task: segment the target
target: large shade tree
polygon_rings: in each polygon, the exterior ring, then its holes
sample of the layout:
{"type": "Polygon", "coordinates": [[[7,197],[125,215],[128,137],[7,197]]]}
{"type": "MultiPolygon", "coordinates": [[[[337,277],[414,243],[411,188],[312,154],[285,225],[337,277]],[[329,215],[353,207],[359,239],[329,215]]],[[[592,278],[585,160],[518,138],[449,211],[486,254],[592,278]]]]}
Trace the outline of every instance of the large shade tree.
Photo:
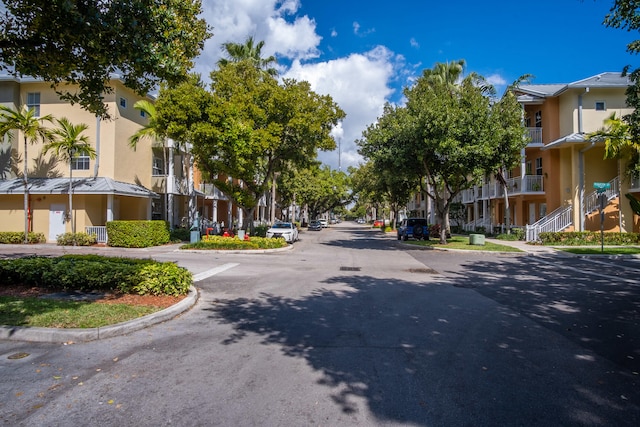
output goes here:
{"type": "Polygon", "coordinates": [[[74,247],[76,244],[76,219],[73,210],[73,163],[76,158],[81,155],[87,156],[91,159],[96,159],[96,151],[90,144],[88,135],[82,134],[88,129],[88,125],[83,123],[79,124],[74,124],[66,118],[56,119],[57,127],[52,130],[51,135],[51,141],[45,144],[44,149],[44,153],[53,152],[55,156],[68,163],[69,167],[69,187],[68,191],[69,203],[69,208],[68,217],[71,222],[74,247]]]}
{"type": "Polygon", "coordinates": [[[344,117],[344,113],[329,96],[322,96],[311,91],[309,83],[286,79],[280,84],[273,78],[263,73],[250,61],[243,61],[222,67],[211,73],[212,85],[212,97],[208,112],[207,124],[199,128],[193,141],[193,151],[197,164],[213,178],[216,186],[243,209],[245,222],[243,228],[252,217],[260,199],[268,188],[274,174],[280,169],[289,165],[303,167],[315,160],[318,149],[330,150],[335,148],[335,143],[330,134],[331,129],[344,117]],[[225,179],[232,176],[234,180],[225,179]]]}
{"type": "Polygon", "coordinates": [[[7,135],[12,138],[16,130],[22,134],[24,147],[23,170],[24,198],[24,243],[28,243],[29,221],[29,205],[28,168],[28,145],[36,143],[39,140],[46,143],[51,137],[51,130],[44,124],[52,122],[53,118],[50,114],[40,117],[33,108],[29,108],[25,105],[21,108],[16,110],[0,105],[0,139],[7,135]]]}
{"type": "Polygon", "coordinates": [[[525,132],[521,118],[521,108],[514,96],[506,96],[496,103],[492,98],[493,90],[481,76],[471,74],[453,86],[427,79],[419,79],[415,86],[405,91],[408,100],[407,107],[413,120],[413,129],[409,132],[410,138],[407,144],[422,164],[422,171],[427,185],[423,189],[434,200],[441,227],[440,241],[445,244],[450,206],[461,192],[477,184],[484,176],[502,167],[512,167],[505,163],[506,157],[499,153],[518,153],[526,145],[525,132]]]}
{"type": "Polygon", "coordinates": [[[459,65],[463,62],[459,61],[426,70],[413,87],[405,89],[407,100],[406,107],[387,108],[377,124],[367,130],[361,143],[362,152],[379,162],[383,159],[393,166],[392,159],[406,159],[407,169],[401,173],[408,173],[417,178],[422,190],[433,200],[441,228],[440,241],[446,243],[450,207],[461,192],[475,185],[485,176],[502,167],[509,167],[506,157],[497,152],[519,153],[526,144],[525,131],[521,121],[521,109],[513,96],[504,97],[499,102],[493,99],[494,90],[482,77],[474,74],[461,78],[459,65]]]}
{"type": "Polygon", "coordinates": [[[78,103],[84,108],[100,116],[107,117],[107,109],[102,96],[113,91],[108,84],[113,72],[120,75],[125,85],[144,95],[163,81],[174,83],[182,80],[193,65],[193,59],[199,55],[210,33],[202,14],[201,0],[158,0],[153,2],[140,0],[90,0],[80,1],[58,0],[5,0],[3,13],[0,17],[0,68],[20,76],[34,76],[52,83],[63,99],[78,103]],[[77,86],[67,87],[67,82],[77,86]]]}

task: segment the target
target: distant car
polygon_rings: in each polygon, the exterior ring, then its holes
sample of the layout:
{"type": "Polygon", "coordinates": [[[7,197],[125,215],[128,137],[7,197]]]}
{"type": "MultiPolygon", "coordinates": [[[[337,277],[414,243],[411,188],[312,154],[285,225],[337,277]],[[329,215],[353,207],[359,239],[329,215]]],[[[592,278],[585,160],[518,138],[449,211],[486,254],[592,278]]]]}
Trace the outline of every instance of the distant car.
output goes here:
{"type": "Polygon", "coordinates": [[[322,229],[322,225],[320,221],[316,220],[313,220],[309,223],[308,230],[315,231],[321,231],[322,229]]]}
{"type": "Polygon", "coordinates": [[[402,221],[400,225],[397,229],[397,240],[408,240],[408,238],[414,238],[418,240],[422,239],[429,240],[429,230],[427,220],[424,218],[407,218],[402,221]]]}
{"type": "Polygon", "coordinates": [[[293,243],[298,240],[298,231],[295,225],[291,223],[287,222],[281,222],[272,225],[266,232],[266,238],[276,238],[281,237],[285,239],[288,243],[293,243]]]}
{"type": "Polygon", "coordinates": [[[317,220],[321,223],[323,229],[324,228],[328,228],[329,226],[329,224],[327,220],[325,219],[319,219],[321,220],[317,220]]]}
{"type": "Polygon", "coordinates": [[[373,227],[380,227],[384,225],[384,220],[375,220],[373,224],[373,227]]]}
{"type": "Polygon", "coordinates": [[[359,218],[355,221],[359,224],[365,224],[366,222],[363,218],[359,218]]]}

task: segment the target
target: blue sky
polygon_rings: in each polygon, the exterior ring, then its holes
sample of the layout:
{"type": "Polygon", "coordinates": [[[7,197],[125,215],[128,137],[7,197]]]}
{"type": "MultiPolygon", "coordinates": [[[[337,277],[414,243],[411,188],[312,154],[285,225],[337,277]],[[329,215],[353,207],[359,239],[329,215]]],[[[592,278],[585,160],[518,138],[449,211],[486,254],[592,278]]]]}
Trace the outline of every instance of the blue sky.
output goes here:
{"type": "MultiPolygon", "coordinates": [[[[539,0],[535,2],[461,0],[457,1],[397,0],[393,2],[334,0],[203,0],[204,16],[213,28],[214,35],[198,60],[196,70],[206,77],[222,54],[221,44],[229,41],[242,42],[249,36],[265,41],[264,53],[277,55],[281,75],[309,81],[316,92],[330,94],[347,113],[347,117],[334,134],[341,147],[341,169],[361,163],[355,143],[367,125],[376,121],[385,102],[402,103],[402,89],[435,63],[464,59],[467,65],[465,73],[476,72],[488,79],[501,94],[505,86],[524,74],[535,75],[534,83],[568,83],[608,71],[620,71],[627,64],[640,66],[638,59],[626,52],[626,45],[639,34],[605,27],[602,23],[614,0],[539,0]]],[[[337,152],[319,154],[322,161],[334,168],[338,168],[337,152]]]]}

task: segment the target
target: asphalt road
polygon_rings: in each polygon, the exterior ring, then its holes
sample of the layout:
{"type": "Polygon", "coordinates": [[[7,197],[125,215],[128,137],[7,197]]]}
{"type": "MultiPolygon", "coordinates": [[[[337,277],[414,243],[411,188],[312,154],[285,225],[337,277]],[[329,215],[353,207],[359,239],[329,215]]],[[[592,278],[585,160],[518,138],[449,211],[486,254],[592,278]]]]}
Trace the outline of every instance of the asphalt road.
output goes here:
{"type": "Polygon", "coordinates": [[[378,232],[348,223],[327,230],[303,233],[292,251],[264,254],[183,253],[158,249],[135,252],[137,256],[176,261],[204,279],[195,283],[202,295],[194,308],[177,318],[126,336],[80,344],[46,344],[0,341],[0,421],[7,425],[41,426],[110,425],[127,426],[308,426],[498,426],[613,426],[640,426],[640,297],[638,260],[589,260],[558,255],[528,256],[433,251],[412,248],[378,232]]]}

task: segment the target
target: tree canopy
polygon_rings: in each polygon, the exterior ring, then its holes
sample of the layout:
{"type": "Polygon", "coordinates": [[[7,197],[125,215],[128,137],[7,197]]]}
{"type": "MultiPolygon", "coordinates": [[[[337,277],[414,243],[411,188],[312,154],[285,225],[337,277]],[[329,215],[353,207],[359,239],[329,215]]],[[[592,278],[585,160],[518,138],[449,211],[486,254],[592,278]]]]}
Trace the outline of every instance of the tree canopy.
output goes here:
{"type": "Polygon", "coordinates": [[[103,117],[108,116],[102,97],[113,90],[108,83],[113,72],[120,75],[125,85],[144,95],[163,81],[174,83],[182,80],[193,66],[192,60],[198,56],[210,34],[206,22],[198,15],[202,12],[201,0],[159,0],[152,2],[140,0],[90,0],[80,1],[58,0],[4,0],[5,11],[0,18],[0,68],[17,75],[37,77],[52,83],[61,97],[103,117]],[[70,83],[78,86],[78,90],[62,84],[70,83]]]}
{"type": "Polygon", "coordinates": [[[434,202],[442,226],[440,240],[445,244],[450,205],[461,192],[477,184],[481,179],[502,167],[511,167],[522,148],[526,145],[525,132],[521,119],[521,109],[514,95],[508,94],[498,101],[491,97],[496,91],[481,76],[472,74],[462,79],[458,79],[460,61],[443,66],[438,64],[431,70],[426,70],[413,87],[405,89],[407,103],[405,107],[387,107],[377,123],[363,133],[364,138],[359,142],[362,154],[374,160],[376,166],[385,165],[382,170],[375,169],[377,174],[386,169],[405,179],[399,183],[410,184],[412,177],[434,202]]]}
{"type": "Polygon", "coordinates": [[[250,219],[260,199],[268,189],[274,173],[293,167],[303,168],[314,162],[317,156],[317,150],[330,150],[335,148],[335,143],[330,134],[331,129],[346,115],[329,97],[317,94],[311,90],[308,82],[299,82],[286,79],[281,83],[255,66],[252,61],[245,60],[230,63],[211,73],[211,90],[207,91],[202,85],[193,80],[160,93],[157,105],[159,125],[168,137],[193,144],[192,153],[198,166],[220,190],[243,209],[246,221],[250,219]]]}
{"type": "MultiPolygon", "coordinates": [[[[638,12],[639,3],[635,0],[615,0],[614,4],[611,8],[609,13],[605,16],[604,25],[613,28],[623,29],[630,32],[640,30],[640,16],[638,12]]],[[[623,70],[623,74],[627,74],[631,69],[630,78],[633,84],[626,89],[627,101],[627,105],[635,109],[629,114],[621,118],[629,125],[628,131],[632,140],[636,141],[640,141],[640,68],[632,69],[632,65],[627,65],[623,70]]],[[[640,40],[636,39],[631,42],[627,45],[627,51],[632,54],[636,54],[640,53],[640,40]]],[[[631,169],[636,169],[640,170],[640,159],[636,159],[631,169]]]]}

